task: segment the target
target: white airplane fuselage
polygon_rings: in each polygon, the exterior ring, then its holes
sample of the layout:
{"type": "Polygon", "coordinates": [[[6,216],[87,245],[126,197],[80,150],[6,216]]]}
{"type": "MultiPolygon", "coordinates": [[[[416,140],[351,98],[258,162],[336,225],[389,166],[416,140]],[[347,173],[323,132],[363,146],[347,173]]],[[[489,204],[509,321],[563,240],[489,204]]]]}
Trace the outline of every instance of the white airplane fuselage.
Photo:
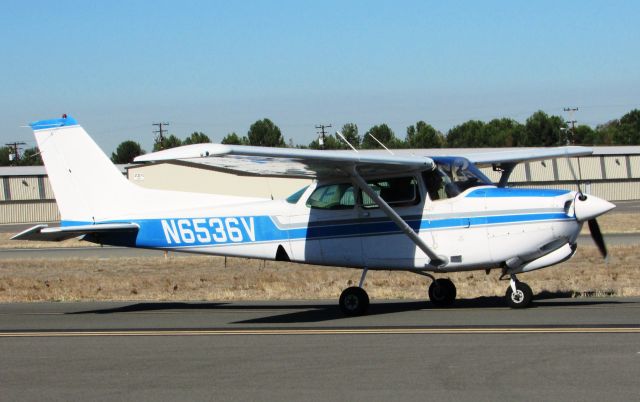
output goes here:
{"type": "MultiPolygon", "coordinates": [[[[141,227],[135,238],[101,236],[98,240],[88,236],[86,240],[133,247],[154,248],[185,252],[269,259],[276,259],[279,248],[285,251],[288,260],[302,263],[375,269],[429,270],[429,258],[378,208],[365,208],[361,205],[339,210],[317,210],[305,205],[306,200],[320,183],[313,183],[295,204],[281,200],[251,201],[239,205],[172,211],[171,215],[155,216],[142,213],[117,220],[136,223],[141,227]]],[[[510,261],[515,267],[534,260],[565,246],[574,244],[583,224],[576,220],[573,205],[576,193],[572,191],[497,188],[492,186],[473,187],[451,199],[430,201],[421,185],[422,201],[415,205],[395,208],[399,213],[429,246],[450,260],[440,271],[453,271],[497,268],[510,261]]],[[[564,252],[554,263],[571,257],[564,252]]],[[[87,222],[62,222],[68,226],[87,222]]]]}

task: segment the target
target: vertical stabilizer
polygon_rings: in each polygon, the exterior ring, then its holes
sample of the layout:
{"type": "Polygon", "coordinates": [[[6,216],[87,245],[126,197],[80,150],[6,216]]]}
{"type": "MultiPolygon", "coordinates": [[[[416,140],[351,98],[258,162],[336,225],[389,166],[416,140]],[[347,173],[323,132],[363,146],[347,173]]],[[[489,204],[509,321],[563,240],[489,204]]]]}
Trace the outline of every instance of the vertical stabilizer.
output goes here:
{"type": "Polygon", "coordinates": [[[72,118],[65,115],[63,118],[39,121],[31,124],[50,181],[54,192],[63,221],[93,222],[114,216],[121,208],[123,198],[136,192],[137,188],[124,177],[118,169],[78,123],[72,118]]]}

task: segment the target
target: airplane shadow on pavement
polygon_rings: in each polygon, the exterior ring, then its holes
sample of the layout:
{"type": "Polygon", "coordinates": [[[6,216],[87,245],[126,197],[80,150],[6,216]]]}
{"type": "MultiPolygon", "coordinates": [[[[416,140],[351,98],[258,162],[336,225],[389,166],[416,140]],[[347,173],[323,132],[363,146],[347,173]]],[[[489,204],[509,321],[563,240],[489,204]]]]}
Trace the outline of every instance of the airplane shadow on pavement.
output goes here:
{"type": "MultiPolygon", "coordinates": [[[[178,310],[209,310],[244,311],[248,310],[281,311],[287,312],[234,322],[232,324],[283,324],[319,322],[354,318],[344,316],[337,305],[333,303],[323,303],[315,304],[311,303],[273,304],[256,303],[240,304],[229,302],[143,302],[119,306],[66,313],[71,315],[78,314],[110,314],[157,311],[178,310]]],[[[501,308],[506,308],[503,297],[492,296],[467,299],[458,299],[451,307],[438,307],[427,301],[372,301],[367,316],[399,313],[420,310],[441,310],[501,308]]],[[[568,292],[544,292],[537,295],[531,308],[598,305],[626,303],[623,301],[612,299],[580,299],[572,298],[572,294],[568,292]]]]}

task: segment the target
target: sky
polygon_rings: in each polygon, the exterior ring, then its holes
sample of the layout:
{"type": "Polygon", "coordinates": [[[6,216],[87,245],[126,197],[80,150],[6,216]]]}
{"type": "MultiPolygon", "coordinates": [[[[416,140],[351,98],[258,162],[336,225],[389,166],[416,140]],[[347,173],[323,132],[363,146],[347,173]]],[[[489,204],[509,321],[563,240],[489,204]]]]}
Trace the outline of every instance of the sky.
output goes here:
{"type": "Polygon", "coordinates": [[[149,151],[153,146],[153,122],[170,122],[169,132],[183,139],[195,130],[205,132],[216,143],[231,131],[245,136],[252,122],[267,117],[280,127],[286,140],[306,145],[316,138],[315,124],[332,124],[331,132],[348,123],[356,123],[362,134],[375,124],[386,123],[402,138],[408,126],[422,119],[443,132],[468,120],[507,117],[523,122],[537,109],[567,118],[563,107],[579,107],[574,117],[580,123],[594,126],[619,117],[640,105],[640,1],[522,1],[399,1],[274,1],[63,1],[4,0],[0,14],[0,145],[19,140],[35,146],[31,131],[23,126],[33,121],[57,117],[66,113],[77,119],[108,154],[121,142],[132,138],[149,151]]]}

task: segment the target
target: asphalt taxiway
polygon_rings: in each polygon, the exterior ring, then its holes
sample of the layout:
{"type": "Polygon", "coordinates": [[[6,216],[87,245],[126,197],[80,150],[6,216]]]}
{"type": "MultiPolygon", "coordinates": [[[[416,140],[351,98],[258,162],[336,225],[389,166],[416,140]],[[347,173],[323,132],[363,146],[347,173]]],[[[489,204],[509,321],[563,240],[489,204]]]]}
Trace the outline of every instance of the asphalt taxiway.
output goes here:
{"type": "Polygon", "coordinates": [[[11,400],[320,400],[428,400],[635,400],[640,394],[640,298],[572,299],[545,295],[528,310],[509,310],[499,298],[462,299],[451,309],[438,309],[419,301],[373,302],[370,315],[344,319],[334,302],[172,303],[44,303],[0,305],[0,399],[11,400]]]}

